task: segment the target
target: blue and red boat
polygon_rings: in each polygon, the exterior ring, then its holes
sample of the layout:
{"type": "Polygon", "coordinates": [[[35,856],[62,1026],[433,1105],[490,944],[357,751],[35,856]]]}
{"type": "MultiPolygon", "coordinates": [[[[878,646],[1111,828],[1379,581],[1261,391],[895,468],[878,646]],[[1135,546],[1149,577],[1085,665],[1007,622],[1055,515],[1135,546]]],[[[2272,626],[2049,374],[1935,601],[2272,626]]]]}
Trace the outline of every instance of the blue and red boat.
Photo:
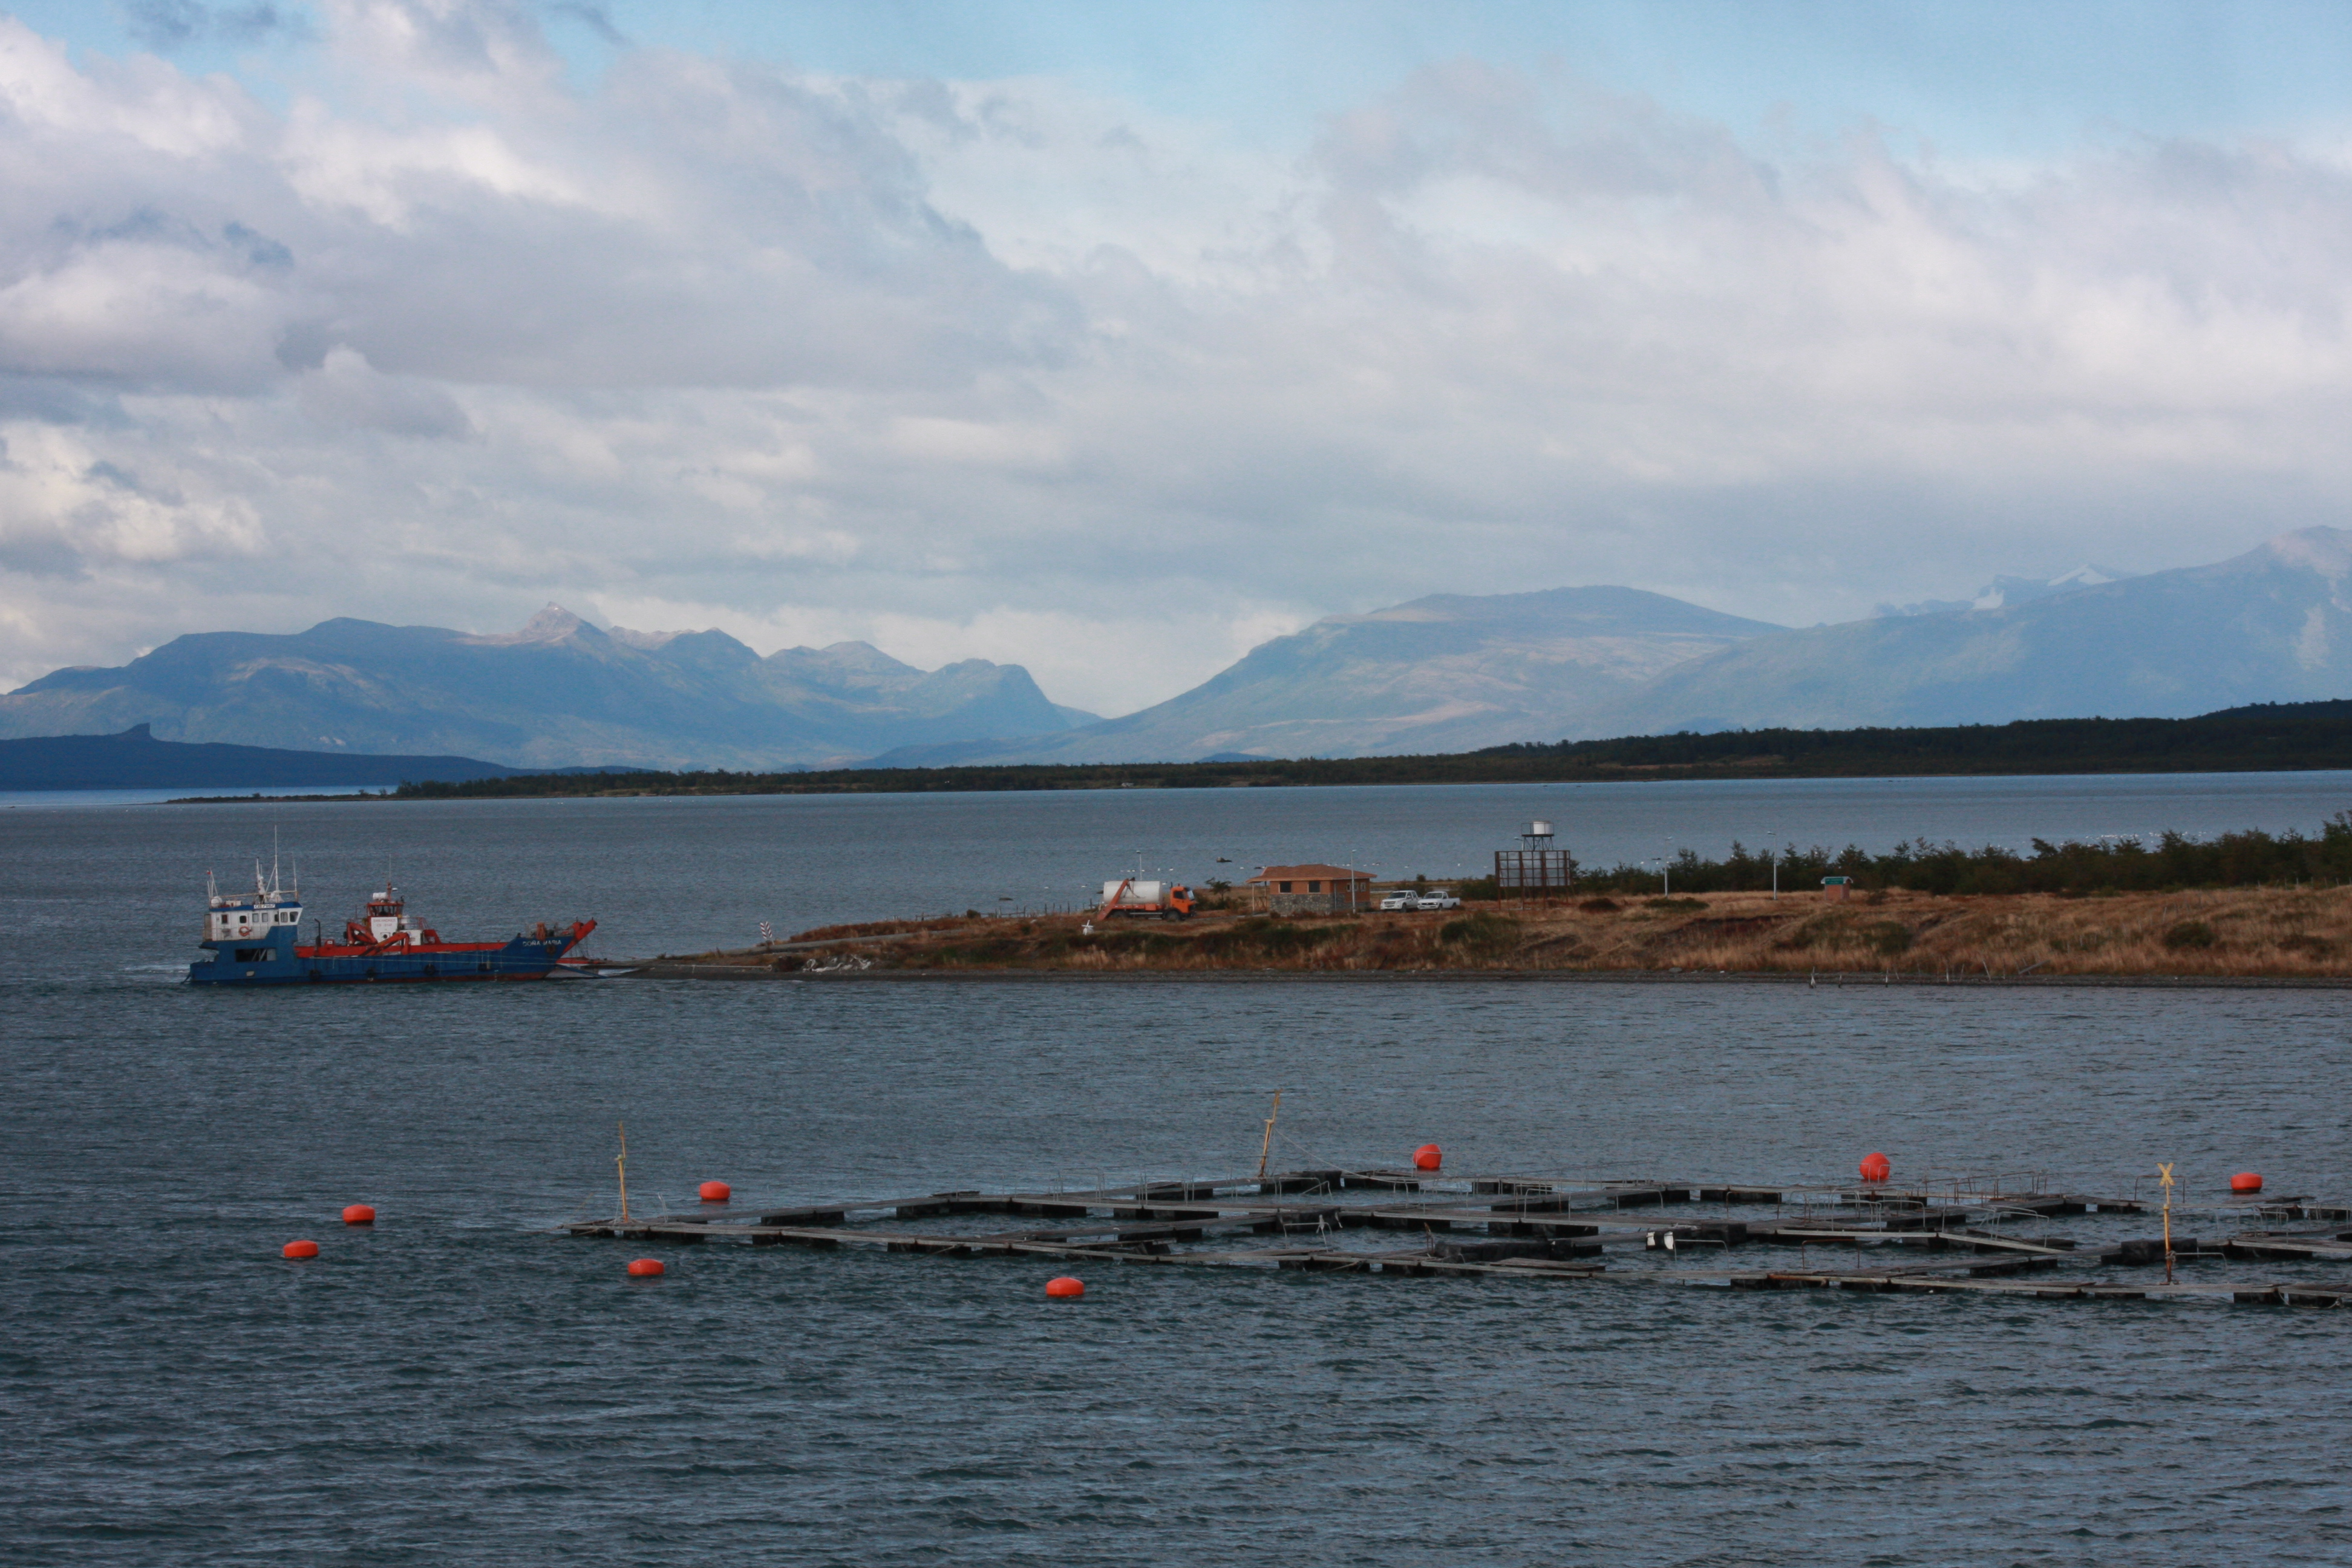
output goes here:
{"type": "Polygon", "coordinates": [[[303,910],[298,889],[281,889],[275,872],[265,881],[257,865],[254,892],[224,894],[208,879],[208,912],[203,946],[212,956],[190,965],[190,984],[249,985],[367,983],[540,980],[562,973],[565,956],[596,927],[592,920],[554,931],[542,922],[504,942],[448,942],[404,911],[404,903],[390,882],[367,900],[363,914],[346,921],[340,942],[324,940],[322,922],[312,945],[299,942],[303,910]]]}

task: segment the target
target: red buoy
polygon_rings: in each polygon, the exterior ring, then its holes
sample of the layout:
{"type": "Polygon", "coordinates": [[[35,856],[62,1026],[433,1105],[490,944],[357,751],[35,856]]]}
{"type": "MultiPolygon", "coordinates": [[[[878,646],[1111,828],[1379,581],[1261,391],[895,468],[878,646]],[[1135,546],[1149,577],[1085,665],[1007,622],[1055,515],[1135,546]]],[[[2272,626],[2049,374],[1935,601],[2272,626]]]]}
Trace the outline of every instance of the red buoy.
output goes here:
{"type": "Polygon", "coordinates": [[[1442,1165],[1442,1152],[1440,1146],[1433,1142],[1422,1145],[1413,1152],[1412,1162],[1416,1169],[1426,1172],[1435,1172],[1440,1170],[1442,1165]]]}
{"type": "Polygon", "coordinates": [[[1056,1299],[1076,1299],[1083,1296],[1086,1289],[1083,1281],[1074,1277],[1063,1276],[1049,1280],[1045,1288],[1047,1297],[1056,1299]]]}
{"type": "Polygon", "coordinates": [[[2230,1182],[2231,1193],[2243,1194],[2261,1193],[2263,1184],[2263,1177],[2257,1173],[2243,1172],[2231,1175],[2230,1182]]]}
{"type": "Polygon", "coordinates": [[[372,1225],[376,1217],[376,1213],[373,1206],[365,1205],[351,1205],[342,1209],[341,1216],[343,1223],[351,1226],[372,1225]]]}
{"type": "Polygon", "coordinates": [[[1859,1173],[1863,1180],[1867,1183],[1884,1183],[1890,1179],[1892,1167],[1890,1159],[1885,1153],[1874,1152],[1866,1155],[1860,1163],[1859,1173]]]}
{"type": "Polygon", "coordinates": [[[626,1271],[631,1277],[639,1278],[659,1277],[666,1272],[666,1266],[662,1260],[655,1258],[639,1258],[630,1262],[626,1267],[626,1271]]]}
{"type": "Polygon", "coordinates": [[[700,1184],[698,1190],[699,1200],[705,1203],[723,1204],[730,1200],[731,1189],[728,1183],[718,1181],[707,1181],[700,1184]]]}
{"type": "Polygon", "coordinates": [[[306,1259],[318,1258],[320,1248],[315,1240],[299,1239],[288,1243],[282,1247],[281,1256],[289,1259],[306,1259]]]}

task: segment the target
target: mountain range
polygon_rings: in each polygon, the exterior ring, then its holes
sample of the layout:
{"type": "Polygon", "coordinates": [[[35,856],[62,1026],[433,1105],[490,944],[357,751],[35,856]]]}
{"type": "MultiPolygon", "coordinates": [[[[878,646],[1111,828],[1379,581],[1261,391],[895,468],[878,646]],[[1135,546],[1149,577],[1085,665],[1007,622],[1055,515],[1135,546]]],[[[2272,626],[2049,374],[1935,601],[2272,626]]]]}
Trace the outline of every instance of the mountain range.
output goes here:
{"type": "Polygon", "coordinates": [[[764,658],[724,632],[649,633],[602,628],[551,605],[516,633],[486,635],[336,618],[295,634],[211,633],[183,636],[121,668],[58,669],[0,699],[0,737],[119,732],[143,722],[158,739],[334,752],[461,753],[530,767],[612,764],[766,768],[851,761],[908,743],[1038,734],[1094,717],[1051,704],[1023,668],[972,659],[922,672],[859,642],[784,649],[764,658]]]}
{"type": "Polygon", "coordinates": [[[878,760],[894,764],[1184,761],[1230,756],[1402,754],[1503,743],[1762,727],[1830,728],[1992,723],[2040,717],[2180,717],[2252,703],[2307,700],[2352,694],[2352,533],[2320,526],[2282,535],[2229,562],[2128,577],[2086,566],[2047,582],[2002,576],[1971,602],[1905,607],[1869,620],[1794,629],[1743,619],[1630,588],[1586,588],[1474,598],[1438,596],[1364,616],[1334,617],[1262,646],[1211,681],[1140,712],[1013,744],[965,743],[906,749],[878,760]]]}
{"type": "Polygon", "coordinates": [[[1626,699],[1601,704],[1580,719],[1580,736],[1766,727],[1825,728],[1962,724],[2063,717],[2180,717],[2257,703],[2307,701],[2352,695],[2352,534],[2326,526],[2281,535],[2232,560],[2083,586],[2068,593],[1988,609],[1881,618],[1763,635],[1669,669],[1626,699]]]}
{"type": "Polygon", "coordinates": [[[727,634],[607,632],[551,605],[519,632],[488,636],[341,619],[289,636],[219,632],[183,637],[121,668],[60,669],[0,699],[0,736],[114,733],[144,722],[162,739],[333,751],[461,753],[530,768],[623,764],[667,768],[1142,762],[1455,752],[1500,743],[1732,729],[1946,725],[2064,717],[2181,717],[2239,706],[2352,696],[2352,533],[2317,526],[2281,535],[2231,561],[2128,577],[2086,566],[2047,582],[2001,577],[1974,600],[1916,605],[1868,620],[1789,629],[1627,587],[1579,587],[1488,596],[1435,595],[1366,614],[1335,616],[1262,645],[1205,683],[1139,712],[1106,721],[1054,705],[1022,668],[972,659],[926,673],[857,642],[760,656],[727,634]]]}
{"type": "Polygon", "coordinates": [[[938,765],[972,762],[1069,763],[1202,760],[1229,756],[1325,756],[1457,752],[1507,741],[1579,734],[1585,713],[1633,700],[1647,683],[1674,668],[1781,628],[1629,587],[1580,587],[1487,596],[1434,595],[1368,614],[1333,617],[1264,644],[1204,684],[1136,713],[1012,745],[975,743],[911,748],[877,758],[884,765],[938,765]]]}
{"type": "Polygon", "coordinates": [[[2001,608],[2118,580],[2129,574],[2086,563],[2049,579],[1999,574],[1974,596],[1965,600],[1927,600],[1906,605],[1879,605],[1878,615],[1918,615],[1974,609],[1980,610],[2001,608]]]}

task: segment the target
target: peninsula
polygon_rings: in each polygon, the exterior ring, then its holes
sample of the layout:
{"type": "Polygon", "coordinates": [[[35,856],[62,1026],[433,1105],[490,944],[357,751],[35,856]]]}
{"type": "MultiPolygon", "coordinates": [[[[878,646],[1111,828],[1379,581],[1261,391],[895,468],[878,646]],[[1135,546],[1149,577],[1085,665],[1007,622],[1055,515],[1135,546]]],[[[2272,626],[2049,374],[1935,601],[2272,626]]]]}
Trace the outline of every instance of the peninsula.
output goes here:
{"type": "Polygon", "coordinates": [[[1494,903],[1459,911],[1376,911],[1295,920],[1252,913],[1208,914],[1189,921],[1102,925],[1081,915],[1020,918],[974,915],[828,927],[761,948],[663,957],[638,971],[648,976],[739,978],[908,973],[1412,975],[1444,973],[1684,976],[1843,976],[1905,984],[2011,978],[2352,981],[2352,888],[2259,887],[2073,897],[2053,894],[1955,895],[1885,889],[1853,897],[1747,891],[1643,899],[1604,895],[1550,903],[1494,903]]]}

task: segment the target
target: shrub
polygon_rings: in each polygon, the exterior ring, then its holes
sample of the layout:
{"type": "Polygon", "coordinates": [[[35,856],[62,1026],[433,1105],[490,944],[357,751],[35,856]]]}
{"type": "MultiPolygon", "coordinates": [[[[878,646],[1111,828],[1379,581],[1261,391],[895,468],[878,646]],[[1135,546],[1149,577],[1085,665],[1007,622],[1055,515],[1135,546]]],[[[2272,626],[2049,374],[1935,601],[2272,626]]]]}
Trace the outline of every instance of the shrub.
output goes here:
{"type": "Polygon", "coordinates": [[[1878,921],[1864,928],[1863,933],[1874,952],[1884,957],[1895,957],[1907,952],[1914,942],[1913,932],[1900,922],[1892,921],[1878,921]]]}
{"type": "MultiPolygon", "coordinates": [[[[1303,927],[1283,921],[1262,915],[1247,918],[1224,930],[1208,931],[1192,940],[1196,950],[1211,956],[1227,955],[1251,949],[1273,957],[1297,952],[1323,944],[1346,931],[1342,927],[1303,927]]],[[[1169,938],[1171,943],[1183,939],[1169,938]]]]}
{"type": "Polygon", "coordinates": [[[1490,956],[1507,951],[1517,943],[1519,929],[1517,921],[1495,913],[1481,911],[1448,921],[1440,929],[1439,939],[1442,943],[1459,946],[1475,955],[1490,956]]]}
{"type": "Polygon", "coordinates": [[[1001,963],[1024,956],[1025,945],[1017,939],[1010,936],[996,936],[968,943],[942,946],[935,955],[935,962],[944,965],[1001,963]]]}
{"type": "Polygon", "coordinates": [[[2162,940],[2166,948],[2174,951],[2210,949],[2217,944],[2217,935],[2210,925],[2201,921],[2187,921],[2177,923],[2165,932],[2162,940]]]}
{"type": "Polygon", "coordinates": [[[1608,897],[1597,897],[1583,900],[1578,907],[1586,913],[1611,913],[1618,911],[1622,906],[1608,897]]]}
{"type": "Polygon", "coordinates": [[[1780,939],[1776,945],[1783,949],[1808,950],[1819,947],[1837,947],[1852,934],[1853,925],[1851,917],[1841,912],[1830,911],[1811,917],[1780,939]]]}
{"type": "Polygon", "coordinates": [[[1082,934],[1072,939],[1072,946],[1114,953],[1133,951],[1143,945],[1147,933],[1129,928],[1099,931],[1091,934],[1082,934]]]}
{"type": "Polygon", "coordinates": [[[1695,912],[1704,910],[1707,906],[1702,899],[1662,897],[1647,900],[1645,907],[1654,910],[1672,912],[1695,912]]]}

